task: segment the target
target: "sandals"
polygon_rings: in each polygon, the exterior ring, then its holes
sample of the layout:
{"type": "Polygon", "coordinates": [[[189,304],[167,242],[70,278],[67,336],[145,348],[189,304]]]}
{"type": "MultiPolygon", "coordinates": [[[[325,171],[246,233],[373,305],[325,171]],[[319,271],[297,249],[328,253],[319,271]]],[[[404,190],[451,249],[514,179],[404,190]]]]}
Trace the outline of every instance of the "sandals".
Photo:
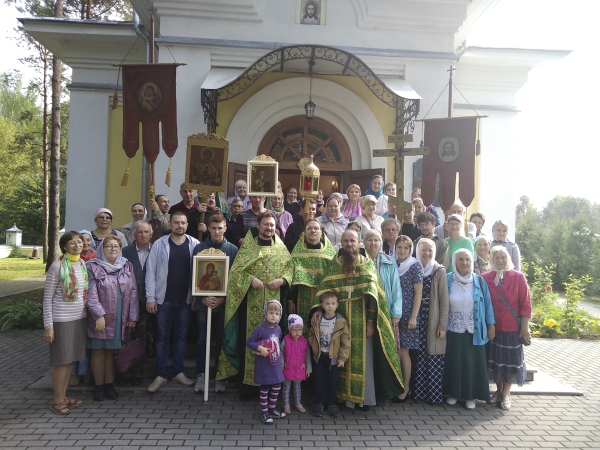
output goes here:
{"type": "Polygon", "coordinates": [[[50,408],[55,414],[60,415],[66,415],[70,413],[70,410],[68,406],[66,401],[64,402],[51,402],[50,404],[50,408]]]}
{"type": "Polygon", "coordinates": [[[65,404],[70,408],[75,408],[81,406],[83,403],[83,401],[79,399],[71,398],[66,397],[65,404]]]}
{"type": "Polygon", "coordinates": [[[500,391],[496,391],[491,397],[489,402],[491,406],[495,405],[500,402],[501,398],[501,394],[500,391]]]}
{"type": "Polygon", "coordinates": [[[510,396],[500,402],[502,403],[500,405],[500,406],[502,410],[508,411],[512,406],[510,399],[510,396]]]}

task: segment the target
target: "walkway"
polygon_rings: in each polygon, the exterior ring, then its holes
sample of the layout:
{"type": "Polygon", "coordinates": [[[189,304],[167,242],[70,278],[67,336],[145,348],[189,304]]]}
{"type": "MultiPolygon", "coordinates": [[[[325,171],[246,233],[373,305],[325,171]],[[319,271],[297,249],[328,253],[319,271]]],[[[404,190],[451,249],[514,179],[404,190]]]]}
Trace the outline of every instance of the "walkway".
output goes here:
{"type": "Polygon", "coordinates": [[[56,416],[49,409],[50,391],[26,388],[47,371],[47,346],[42,342],[42,331],[14,331],[0,334],[0,436],[0,448],[90,449],[239,449],[262,448],[274,449],[405,448],[439,449],[458,448],[600,448],[600,341],[584,341],[534,339],[533,345],[526,349],[526,361],[584,392],[584,396],[514,396],[512,409],[506,412],[480,402],[474,411],[446,405],[433,406],[411,403],[396,405],[390,403],[366,413],[343,410],[341,419],[319,419],[296,413],[267,427],[258,421],[258,405],[254,402],[240,403],[234,390],[205,402],[192,391],[166,390],[153,395],[119,388],[121,396],[117,401],[93,402],[90,388],[76,391],[86,403],[66,417],[56,416]]]}
{"type": "Polygon", "coordinates": [[[0,298],[12,295],[14,295],[30,291],[44,288],[46,276],[41,274],[40,276],[25,278],[11,280],[5,281],[0,282],[0,298]]]}

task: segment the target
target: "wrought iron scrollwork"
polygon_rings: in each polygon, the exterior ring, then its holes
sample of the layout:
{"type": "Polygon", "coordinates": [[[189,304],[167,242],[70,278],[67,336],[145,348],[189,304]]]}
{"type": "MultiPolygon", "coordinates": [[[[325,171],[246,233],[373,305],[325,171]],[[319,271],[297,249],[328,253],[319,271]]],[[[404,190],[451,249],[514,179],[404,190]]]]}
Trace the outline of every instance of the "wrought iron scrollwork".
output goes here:
{"type": "Polygon", "coordinates": [[[278,70],[282,71],[286,62],[305,59],[309,61],[327,61],[341,66],[339,74],[352,73],[359,78],[376,97],[386,104],[396,109],[397,113],[397,124],[400,129],[414,130],[414,122],[419,110],[419,101],[406,99],[399,96],[387,87],[383,81],[360,59],[348,52],[332,47],[309,45],[294,45],[280,48],[269,53],[262,57],[245,70],[237,79],[219,89],[202,91],[202,105],[205,115],[205,121],[209,126],[209,132],[215,132],[210,128],[213,123],[216,130],[216,104],[233,98],[241,94],[245,91],[264,74],[270,71],[278,70]]]}

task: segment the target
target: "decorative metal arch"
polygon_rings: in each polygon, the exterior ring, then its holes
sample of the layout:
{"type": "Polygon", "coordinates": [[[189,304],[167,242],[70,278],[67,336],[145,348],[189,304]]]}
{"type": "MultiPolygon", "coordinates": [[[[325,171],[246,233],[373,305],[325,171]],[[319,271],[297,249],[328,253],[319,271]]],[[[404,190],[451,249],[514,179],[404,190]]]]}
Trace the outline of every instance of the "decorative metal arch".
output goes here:
{"type": "MultiPolygon", "coordinates": [[[[396,109],[396,133],[406,133],[414,131],[414,121],[419,113],[420,101],[401,97],[387,87],[383,81],[360,59],[349,52],[332,47],[312,45],[293,45],[279,48],[263,56],[244,71],[237,79],[218,89],[202,89],[201,100],[205,122],[208,126],[208,133],[214,133],[218,125],[216,121],[218,102],[229,100],[243,93],[263,75],[268,72],[285,72],[285,66],[287,62],[302,60],[308,60],[306,74],[309,73],[310,62],[323,61],[336,64],[340,69],[339,73],[333,72],[322,73],[322,75],[347,75],[352,74],[361,79],[374,95],[383,102],[396,109]]],[[[312,74],[319,74],[318,69],[312,74]]]]}

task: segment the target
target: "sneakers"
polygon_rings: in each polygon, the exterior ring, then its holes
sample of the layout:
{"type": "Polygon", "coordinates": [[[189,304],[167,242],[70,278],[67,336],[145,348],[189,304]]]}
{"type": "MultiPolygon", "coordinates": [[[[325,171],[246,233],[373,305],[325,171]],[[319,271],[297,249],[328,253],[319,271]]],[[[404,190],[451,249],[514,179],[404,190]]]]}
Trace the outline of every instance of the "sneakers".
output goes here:
{"type": "Polygon", "coordinates": [[[270,416],[273,418],[280,419],[285,417],[287,413],[274,410],[273,411],[269,411],[270,416]]]}
{"type": "Polygon", "coordinates": [[[323,413],[323,409],[322,404],[315,404],[313,408],[313,416],[318,417],[322,417],[323,413]]]}
{"type": "Polygon", "coordinates": [[[330,405],[328,408],[329,413],[330,417],[335,418],[339,418],[339,410],[338,405],[330,405]]]}
{"type": "Polygon", "coordinates": [[[291,414],[291,407],[289,405],[285,405],[287,406],[284,406],[283,411],[286,415],[291,414]]]}
{"type": "Polygon", "coordinates": [[[175,381],[186,386],[190,386],[194,384],[194,382],[188,378],[187,378],[183,372],[182,372],[173,378],[174,382],[175,381]]]}
{"type": "Polygon", "coordinates": [[[167,379],[159,376],[157,376],[149,386],[148,385],[147,391],[153,393],[159,390],[159,388],[166,384],[167,383],[167,379]]]}
{"type": "Polygon", "coordinates": [[[96,386],[94,392],[93,397],[94,401],[100,401],[98,402],[105,400],[105,393],[104,388],[101,384],[100,386],[96,386]]]}
{"type": "Polygon", "coordinates": [[[268,412],[266,413],[262,413],[260,417],[261,421],[265,424],[272,424],[273,422],[273,420],[270,414],[268,412]]]}
{"type": "Polygon", "coordinates": [[[215,392],[218,393],[224,393],[226,389],[226,385],[225,381],[221,380],[217,380],[215,383],[215,392]]]}
{"type": "Polygon", "coordinates": [[[468,409],[475,409],[476,405],[474,400],[467,400],[465,403],[465,407],[468,409]]]}
{"type": "Polygon", "coordinates": [[[108,384],[104,384],[104,392],[107,398],[111,400],[116,400],[118,397],[118,393],[114,387],[112,383],[108,384]]]}
{"type": "Polygon", "coordinates": [[[457,399],[452,397],[448,397],[446,400],[446,403],[451,406],[456,405],[457,401],[457,399]]]}
{"type": "Polygon", "coordinates": [[[197,378],[194,389],[195,392],[204,392],[205,382],[205,378],[204,374],[199,374],[197,377],[197,378]]]}
{"type": "Polygon", "coordinates": [[[303,406],[302,404],[297,404],[295,407],[296,410],[301,413],[305,413],[306,411],[306,410],[303,406]]]}

